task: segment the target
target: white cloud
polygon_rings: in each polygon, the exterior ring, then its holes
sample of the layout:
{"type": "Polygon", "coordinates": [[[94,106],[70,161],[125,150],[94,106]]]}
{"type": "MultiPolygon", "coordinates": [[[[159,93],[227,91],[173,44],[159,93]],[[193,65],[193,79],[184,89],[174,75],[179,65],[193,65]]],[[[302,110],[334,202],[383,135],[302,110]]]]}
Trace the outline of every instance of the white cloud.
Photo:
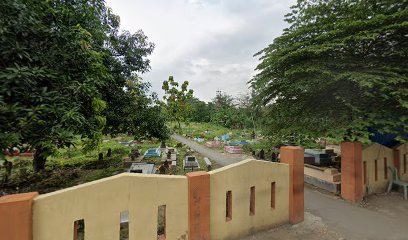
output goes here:
{"type": "Polygon", "coordinates": [[[220,90],[235,95],[249,91],[246,84],[254,74],[254,69],[259,62],[252,56],[257,52],[272,42],[273,38],[279,36],[286,25],[283,20],[284,15],[288,12],[290,5],[294,4],[294,0],[154,0],[108,0],[107,3],[121,19],[121,28],[134,32],[141,28],[153,43],[157,46],[150,59],[152,71],[142,76],[145,80],[152,83],[152,89],[162,96],[161,83],[172,74],[178,82],[189,80],[190,87],[194,89],[196,97],[208,101],[215,96],[215,91],[220,90]]]}

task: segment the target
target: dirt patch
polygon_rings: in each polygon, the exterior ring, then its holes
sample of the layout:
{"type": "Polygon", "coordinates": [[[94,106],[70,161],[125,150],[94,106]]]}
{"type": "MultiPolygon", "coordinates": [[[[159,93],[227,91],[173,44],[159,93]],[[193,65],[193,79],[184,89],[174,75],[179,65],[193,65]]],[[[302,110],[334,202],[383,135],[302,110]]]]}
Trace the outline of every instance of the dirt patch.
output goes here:
{"type": "Polygon", "coordinates": [[[258,233],[241,239],[242,240],[279,240],[283,239],[288,240],[302,240],[306,239],[311,240],[336,240],[345,239],[342,235],[329,228],[322,220],[321,218],[314,215],[308,212],[305,212],[305,218],[304,222],[294,225],[286,225],[263,232],[258,233]]]}
{"type": "Polygon", "coordinates": [[[360,206],[380,213],[385,215],[403,222],[408,222],[408,201],[403,198],[403,192],[390,192],[392,193],[387,193],[375,194],[371,195],[364,199],[360,206]]]}

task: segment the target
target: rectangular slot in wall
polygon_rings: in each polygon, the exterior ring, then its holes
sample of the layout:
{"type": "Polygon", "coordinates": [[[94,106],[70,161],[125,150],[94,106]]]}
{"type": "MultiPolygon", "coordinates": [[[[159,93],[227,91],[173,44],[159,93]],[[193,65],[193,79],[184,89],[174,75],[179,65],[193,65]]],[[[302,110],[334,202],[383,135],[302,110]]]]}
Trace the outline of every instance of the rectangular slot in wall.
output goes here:
{"type": "Polygon", "coordinates": [[[124,211],[120,213],[120,240],[128,240],[129,238],[129,211],[124,211]]]}
{"type": "Polygon", "coordinates": [[[232,193],[231,191],[227,191],[226,196],[226,221],[228,221],[232,220],[232,193]]]}
{"type": "Polygon", "coordinates": [[[250,215],[255,215],[255,186],[252,186],[250,189],[250,215]]]}
{"type": "Polygon", "coordinates": [[[387,163],[387,159],[385,156],[384,161],[384,179],[387,179],[388,177],[388,168],[387,163]]]}
{"type": "Polygon", "coordinates": [[[84,240],[85,238],[85,224],[84,219],[82,219],[74,221],[74,229],[73,240],[84,240]]]}
{"type": "Polygon", "coordinates": [[[271,184],[271,208],[274,209],[275,209],[275,194],[276,184],[277,183],[273,182],[271,184]]]}
{"type": "Polygon", "coordinates": [[[366,161],[363,161],[363,180],[365,186],[367,183],[367,166],[366,161]]]}
{"type": "Polygon", "coordinates": [[[378,179],[378,163],[377,165],[378,161],[376,160],[374,161],[375,167],[374,165],[375,177],[375,181],[379,180],[378,179]]]}
{"type": "Polygon", "coordinates": [[[157,226],[157,239],[166,239],[166,205],[162,205],[158,207],[158,211],[157,226]]]}
{"type": "Polygon", "coordinates": [[[404,154],[403,157],[403,161],[404,167],[403,165],[404,169],[404,174],[408,173],[407,172],[407,154],[404,154]]]}

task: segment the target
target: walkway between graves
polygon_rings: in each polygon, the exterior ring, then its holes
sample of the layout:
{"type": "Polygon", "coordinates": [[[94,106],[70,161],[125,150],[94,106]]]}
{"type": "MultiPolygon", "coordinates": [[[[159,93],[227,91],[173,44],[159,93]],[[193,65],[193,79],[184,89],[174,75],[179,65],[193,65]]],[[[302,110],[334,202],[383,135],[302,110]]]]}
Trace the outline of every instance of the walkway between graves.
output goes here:
{"type": "Polygon", "coordinates": [[[253,158],[249,156],[244,154],[231,154],[221,153],[214,150],[208,148],[196,142],[179,135],[173,133],[172,138],[184,144],[185,144],[202,155],[218,163],[219,165],[224,166],[242,161],[243,160],[253,158]]]}

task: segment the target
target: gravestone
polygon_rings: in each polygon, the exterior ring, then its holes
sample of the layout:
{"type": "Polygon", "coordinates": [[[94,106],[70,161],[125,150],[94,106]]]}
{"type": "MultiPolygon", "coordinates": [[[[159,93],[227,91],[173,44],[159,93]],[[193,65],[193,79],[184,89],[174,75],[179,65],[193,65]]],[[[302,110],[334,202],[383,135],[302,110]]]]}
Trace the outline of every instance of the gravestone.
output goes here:
{"type": "Polygon", "coordinates": [[[111,157],[112,153],[112,149],[110,148],[109,148],[106,156],[109,157],[111,157]]]}
{"type": "Polygon", "coordinates": [[[103,153],[99,153],[98,158],[99,161],[102,161],[103,159],[103,153]]]}

